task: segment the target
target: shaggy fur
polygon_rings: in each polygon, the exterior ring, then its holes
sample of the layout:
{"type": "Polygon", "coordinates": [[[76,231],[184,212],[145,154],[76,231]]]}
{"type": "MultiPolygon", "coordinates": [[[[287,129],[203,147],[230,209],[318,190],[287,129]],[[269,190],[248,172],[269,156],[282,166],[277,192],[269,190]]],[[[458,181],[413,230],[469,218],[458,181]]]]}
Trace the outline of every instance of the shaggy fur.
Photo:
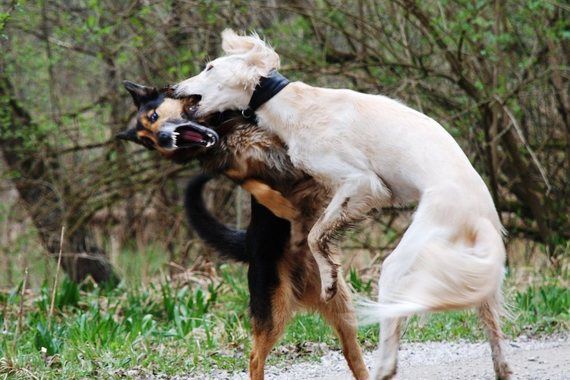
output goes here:
{"type": "MultiPolygon", "coordinates": [[[[318,88],[294,81],[255,112],[260,126],[276,134],[286,143],[293,164],[308,173],[331,191],[332,199],[309,233],[309,246],[319,266],[322,299],[331,299],[336,293],[338,264],[333,260],[336,249],[335,237],[340,235],[349,225],[366,217],[371,210],[395,203],[402,204],[419,203],[413,221],[398,246],[384,262],[379,283],[379,302],[363,305],[363,314],[368,321],[381,321],[381,350],[377,378],[390,378],[395,374],[400,322],[402,317],[410,314],[476,306],[493,311],[481,314],[495,319],[489,325],[496,339],[491,339],[494,359],[501,361],[496,367],[498,378],[509,378],[509,372],[500,352],[497,312],[500,302],[505,256],[501,225],[488,189],[454,139],[434,120],[390,98],[339,89],[318,88]]],[[[226,29],[222,36],[225,55],[212,61],[203,72],[180,83],[175,90],[179,94],[201,96],[197,116],[230,109],[245,109],[260,78],[279,66],[279,56],[257,36],[245,37],[226,29]]]]}
{"type": "Polygon", "coordinates": [[[263,379],[266,357],[281,336],[287,323],[298,309],[318,311],[337,333],[341,341],[343,353],[355,378],[367,380],[368,374],[356,336],[356,319],[349,290],[343,279],[339,279],[339,293],[332,302],[325,303],[320,297],[320,284],[317,265],[307,245],[307,234],[329,198],[327,191],[310,177],[294,167],[287,156],[285,147],[278,138],[244,119],[239,112],[228,112],[199,119],[200,124],[215,130],[220,136],[219,144],[209,148],[173,149],[160,147],[157,137],[168,122],[190,117],[197,100],[192,98],[172,99],[170,90],[157,91],[151,88],[131,85],[127,87],[138,105],[137,123],[139,128],[125,134],[146,139],[147,147],[158,150],[165,157],[182,163],[197,159],[206,171],[215,174],[222,173],[253,193],[251,222],[247,232],[234,230],[220,224],[204,207],[201,191],[208,178],[200,177],[190,182],[186,195],[186,207],[191,223],[198,235],[225,257],[249,264],[248,277],[254,342],[250,358],[250,378],[263,379]],[[268,208],[289,220],[277,218],[268,208]],[[152,117],[155,112],[159,117],[152,117]]]}

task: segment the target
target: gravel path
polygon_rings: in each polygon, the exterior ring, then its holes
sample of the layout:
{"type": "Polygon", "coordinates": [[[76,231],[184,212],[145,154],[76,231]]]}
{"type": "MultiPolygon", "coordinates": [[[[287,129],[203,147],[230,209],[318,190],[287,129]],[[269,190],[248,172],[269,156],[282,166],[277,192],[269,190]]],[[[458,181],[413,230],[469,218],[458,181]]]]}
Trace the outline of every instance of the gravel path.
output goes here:
{"type": "MultiPolygon", "coordinates": [[[[448,342],[435,342],[431,343],[404,343],[400,350],[398,379],[428,380],[463,379],[494,379],[489,345],[485,343],[448,342]]],[[[524,337],[505,343],[506,357],[514,373],[513,379],[570,380],[570,334],[566,333],[539,340],[530,340],[524,337]]],[[[302,380],[306,379],[335,380],[351,379],[350,372],[340,352],[330,351],[323,356],[319,363],[290,363],[277,366],[271,366],[266,369],[266,380],[302,380]]],[[[231,373],[217,371],[194,379],[247,379],[247,373],[231,373]]],[[[368,352],[365,356],[365,361],[370,368],[374,362],[374,352],[368,352]]],[[[192,379],[192,377],[184,377],[178,379],[192,379]]]]}

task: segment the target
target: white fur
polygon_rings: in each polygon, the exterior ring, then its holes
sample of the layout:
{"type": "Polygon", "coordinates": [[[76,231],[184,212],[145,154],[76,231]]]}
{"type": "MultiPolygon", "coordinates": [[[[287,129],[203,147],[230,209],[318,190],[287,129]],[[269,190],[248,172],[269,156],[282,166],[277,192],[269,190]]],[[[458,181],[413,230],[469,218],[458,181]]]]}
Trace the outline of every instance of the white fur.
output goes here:
{"type": "MultiPolygon", "coordinates": [[[[331,203],[309,236],[309,244],[314,254],[318,247],[318,240],[337,219],[346,214],[355,220],[365,215],[373,208],[393,203],[405,204],[419,202],[413,221],[398,246],[385,261],[380,280],[380,303],[366,303],[361,312],[368,321],[386,320],[390,332],[385,334],[385,345],[391,346],[383,352],[380,366],[388,375],[391,366],[395,366],[394,333],[398,328],[397,317],[418,313],[481,305],[495,298],[501,286],[505,256],[501,225],[488,189],[459,146],[440,124],[423,114],[385,96],[364,94],[348,90],[319,88],[295,81],[258,109],[257,114],[260,126],[277,134],[286,144],[293,163],[330,188],[334,195],[331,203]],[[347,211],[340,212],[349,200],[347,211]]],[[[245,109],[260,77],[279,65],[279,56],[257,36],[241,37],[230,31],[224,31],[222,47],[227,55],[213,61],[213,68],[179,84],[178,92],[185,95],[198,94],[203,96],[198,109],[202,114],[234,108],[245,109]]],[[[321,276],[329,274],[326,268],[321,271],[321,276]]]]}
{"type": "Polygon", "coordinates": [[[280,66],[279,56],[255,35],[251,36],[240,36],[231,30],[225,30],[222,34],[222,47],[226,55],[210,62],[201,73],[176,85],[176,94],[195,94],[203,96],[199,108],[198,114],[204,115],[217,111],[223,111],[227,109],[246,109],[255,87],[259,82],[260,78],[273,69],[280,66]]]}

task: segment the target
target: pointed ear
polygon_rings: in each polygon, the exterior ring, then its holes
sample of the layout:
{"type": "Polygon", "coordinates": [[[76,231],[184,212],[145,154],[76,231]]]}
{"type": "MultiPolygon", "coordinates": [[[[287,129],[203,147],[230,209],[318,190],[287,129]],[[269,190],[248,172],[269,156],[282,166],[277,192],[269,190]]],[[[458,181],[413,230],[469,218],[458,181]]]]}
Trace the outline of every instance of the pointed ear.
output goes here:
{"type": "Polygon", "coordinates": [[[116,138],[141,144],[141,142],[137,135],[136,130],[135,128],[130,128],[116,134],[115,136],[116,138]]]}
{"type": "Polygon", "coordinates": [[[142,104],[159,97],[159,92],[156,88],[152,87],[148,87],[124,80],[123,82],[124,86],[131,95],[133,99],[135,105],[138,109],[142,104]]]}

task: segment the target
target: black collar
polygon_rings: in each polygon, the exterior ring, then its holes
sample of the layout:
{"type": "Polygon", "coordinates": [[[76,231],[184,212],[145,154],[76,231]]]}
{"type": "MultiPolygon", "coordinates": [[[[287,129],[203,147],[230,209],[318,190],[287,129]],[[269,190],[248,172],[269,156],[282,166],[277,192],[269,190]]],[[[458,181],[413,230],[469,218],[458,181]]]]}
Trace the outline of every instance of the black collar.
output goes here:
{"type": "Polygon", "coordinates": [[[271,70],[267,77],[262,77],[259,83],[254,90],[247,109],[242,110],[242,115],[248,119],[255,118],[255,111],[262,105],[278,93],[289,84],[288,80],[276,70],[271,70]]]}

